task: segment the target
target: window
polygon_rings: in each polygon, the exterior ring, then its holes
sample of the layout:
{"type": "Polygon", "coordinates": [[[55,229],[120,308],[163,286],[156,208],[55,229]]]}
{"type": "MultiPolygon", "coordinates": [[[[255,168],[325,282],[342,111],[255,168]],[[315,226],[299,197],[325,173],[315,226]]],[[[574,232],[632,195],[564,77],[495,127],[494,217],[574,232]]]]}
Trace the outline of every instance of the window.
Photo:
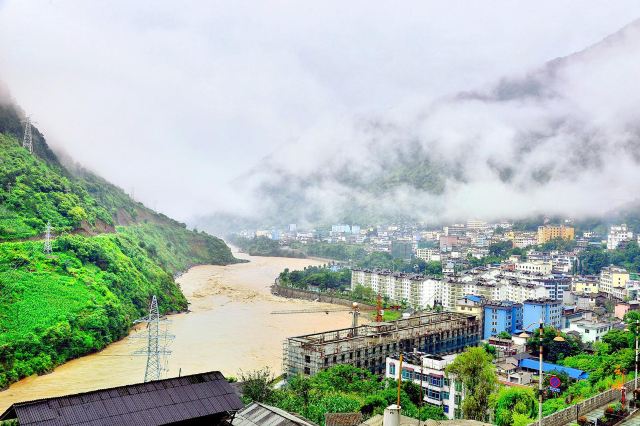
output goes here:
{"type": "Polygon", "coordinates": [[[413,372],[408,370],[403,369],[402,374],[402,378],[404,379],[411,380],[413,377],[413,372]]]}
{"type": "Polygon", "coordinates": [[[310,375],[310,368],[308,367],[304,367],[304,374],[309,375],[310,375]]]}
{"type": "Polygon", "coordinates": [[[306,363],[310,363],[310,356],[308,355],[305,356],[305,361],[306,363]]]}
{"type": "Polygon", "coordinates": [[[428,398],[439,401],[441,400],[441,392],[429,389],[428,389],[428,395],[427,393],[428,398]]]}
{"type": "Polygon", "coordinates": [[[456,394],[454,400],[456,405],[460,405],[461,399],[460,395],[458,394],[456,394]]]}
{"type": "Polygon", "coordinates": [[[460,382],[455,382],[455,389],[457,392],[461,392],[462,390],[462,383],[460,382]]]}
{"type": "Polygon", "coordinates": [[[447,405],[443,405],[443,409],[444,413],[448,413],[449,411],[449,406],[447,405]]]}
{"type": "Polygon", "coordinates": [[[450,396],[450,393],[448,392],[442,392],[442,400],[449,400],[450,396]]]}
{"type": "Polygon", "coordinates": [[[445,387],[449,387],[450,386],[450,382],[449,379],[445,378],[444,377],[443,382],[445,387]]]}
{"type": "Polygon", "coordinates": [[[389,374],[395,377],[395,375],[396,367],[394,363],[390,363],[389,366],[389,374]]]}
{"type": "Polygon", "coordinates": [[[442,385],[442,378],[431,376],[429,376],[429,382],[431,385],[441,387],[442,385]]]}
{"type": "Polygon", "coordinates": [[[461,414],[461,410],[456,408],[454,411],[454,415],[455,419],[460,419],[462,418],[461,414]]]}

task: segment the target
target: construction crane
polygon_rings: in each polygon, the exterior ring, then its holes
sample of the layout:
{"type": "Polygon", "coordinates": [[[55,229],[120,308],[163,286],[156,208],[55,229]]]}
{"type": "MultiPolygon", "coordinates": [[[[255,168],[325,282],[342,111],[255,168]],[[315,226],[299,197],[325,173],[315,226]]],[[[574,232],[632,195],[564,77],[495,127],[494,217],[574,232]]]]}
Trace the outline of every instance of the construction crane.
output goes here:
{"type": "MultiPolygon", "coordinates": [[[[356,302],[353,303],[351,308],[328,308],[290,310],[272,311],[271,314],[293,314],[316,313],[324,313],[328,315],[331,312],[350,312],[353,316],[352,327],[355,329],[358,325],[358,317],[361,311],[376,311],[376,316],[375,320],[378,324],[383,321],[382,297],[379,293],[378,295],[375,307],[362,307],[356,302]]],[[[401,306],[397,305],[390,306],[386,309],[401,311],[401,306]]]]}

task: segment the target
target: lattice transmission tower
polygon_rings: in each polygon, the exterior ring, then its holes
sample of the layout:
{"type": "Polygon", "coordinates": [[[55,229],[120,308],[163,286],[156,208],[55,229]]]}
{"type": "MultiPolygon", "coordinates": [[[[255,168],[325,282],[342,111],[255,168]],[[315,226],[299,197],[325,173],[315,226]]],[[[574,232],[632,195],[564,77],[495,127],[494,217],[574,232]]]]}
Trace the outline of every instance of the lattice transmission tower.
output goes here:
{"type": "Polygon", "coordinates": [[[45,237],[44,248],[44,253],[47,254],[51,254],[52,252],[51,231],[51,225],[49,221],[48,220],[46,227],[45,237]]]}
{"type": "Polygon", "coordinates": [[[134,323],[146,323],[147,326],[146,333],[132,337],[146,338],[146,346],[134,352],[134,355],[146,356],[147,359],[145,371],[144,382],[147,382],[160,379],[163,372],[167,371],[167,367],[168,355],[172,354],[167,348],[167,343],[175,337],[168,334],[166,325],[169,321],[160,318],[157,299],[154,294],[150,304],[148,316],[135,321],[134,323]]]}
{"type": "Polygon", "coordinates": [[[24,131],[23,142],[22,146],[30,152],[28,153],[33,153],[33,149],[32,126],[30,118],[30,117],[27,116],[25,120],[25,126],[24,131]]]}

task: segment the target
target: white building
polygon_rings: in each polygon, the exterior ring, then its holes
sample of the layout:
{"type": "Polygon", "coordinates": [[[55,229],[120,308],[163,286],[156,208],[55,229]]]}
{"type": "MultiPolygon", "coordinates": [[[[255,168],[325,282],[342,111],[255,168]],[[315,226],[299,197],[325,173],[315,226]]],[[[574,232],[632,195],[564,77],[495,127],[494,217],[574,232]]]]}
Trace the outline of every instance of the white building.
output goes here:
{"type": "Polygon", "coordinates": [[[608,323],[596,323],[584,320],[579,321],[571,322],[570,327],[564,330],[569,331],[574,331],[579,333],[583,342],[587,343],[591,343],[596,342],[601,340],[603,336],[609,332],[612,328],[612,324],[608,323]]]}
{"type": "Polygon", "coordinates": [[[418,248],[416,251],[416,257],[417,257],[425,261],[425,262],[440,261],[442,260],[441,253],[439,248],[418,248]]]}
{"type": "Polygon", "coordinates": [[[607,250],[613,250],[617,248],[621,242],[625,242],[633,240],[633,232],[629,230],[626,224],[615,226],[611,226],[607,239],[607,250]]]}
{"type": "Polygon", "coordinates": [[[438,356],[418,352],[414,352],[403,355],[402,373],[399,369],[399,360],[395,357],[386,357],[386,377],[396,379],[402,374],[402,380],[409,380],[422,387],[425,402],[432,405],[442,407],[445,414],[449,419],[458,419],[462,417],[461,404],[463,397],[462,383],[457,381],[452,377],[446,377],[445,368],[454,360],[457,354],[438,356]]]}
{"type": "Polygon", "coordinates": [[[552,269],[552,263],[549,261],[529,261],[525,262],[520,262],[515,265],[517,271],[524,272],[528,272],[530,273],[547,275],[551,273],[552,269]]]}

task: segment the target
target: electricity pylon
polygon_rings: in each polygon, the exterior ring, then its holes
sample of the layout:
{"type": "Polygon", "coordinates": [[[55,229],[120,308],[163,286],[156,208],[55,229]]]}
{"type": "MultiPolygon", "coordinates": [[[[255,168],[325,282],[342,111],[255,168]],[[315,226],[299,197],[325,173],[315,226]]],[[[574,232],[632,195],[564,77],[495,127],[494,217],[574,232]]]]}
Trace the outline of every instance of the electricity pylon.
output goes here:
{"type": "Polygon", "coordinates": [[[47,222],[45,237],[44,248],[44,253],[46,254],[50,254],[52,253],[51,234],[51,227],[50,222],[47,222]]]}
{"type": "Polygon", "coordinates": [[[163,371],[167,371],[166,365],[168,356],[171,352],[166,347],[169,340],[173,339],[174,336],[168,335],[165,324],[169,321],[160,318],[156,295],[153,295],[150,305],[149,311],[149,315],[134,322],[135,323],[147,323],[147,333],[144,335],[133,336],[131,337],[147,338],[146,347],[145,347],[134,352],[134,355],[143,355],[147,357],[145,372],[144,382],[147,382],[160,379],[163,371]]]}
{"type": "Polygon", "coordinates": [[[30,152],[28,153],[33,153],[32,127],[30,117],[27,116],[25,120],[25,126],[24,131],[23,142],[22,146],[30,152]]]}

